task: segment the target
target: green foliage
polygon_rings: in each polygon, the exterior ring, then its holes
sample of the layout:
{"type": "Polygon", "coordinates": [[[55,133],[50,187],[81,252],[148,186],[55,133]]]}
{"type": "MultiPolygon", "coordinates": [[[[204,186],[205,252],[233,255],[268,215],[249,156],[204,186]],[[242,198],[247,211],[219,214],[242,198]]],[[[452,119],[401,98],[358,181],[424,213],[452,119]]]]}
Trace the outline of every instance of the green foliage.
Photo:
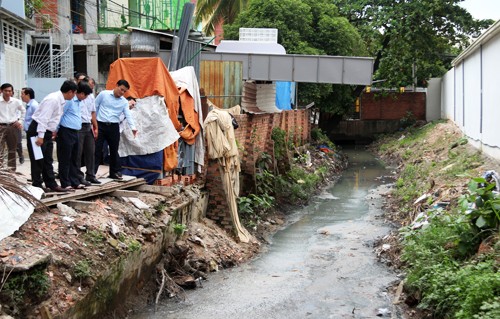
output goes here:
{"type": "Polygon", "coordinates": [[[84,279],[91,276],[92,274],[92,261],[90,260],[84,259],[86,260],[81,260],[76,263],[73,268],[73,273],[75,278],[78,279],[84,279]]]}
{"type": "Polygon", "coordinates": [[[422,166],[409,164],[405,166],[396,182],[396,189],[395,193],[398,198],[403,202],[403,205],[407,205],[411,203],[414,199],[419,197],[421,194],[425,192],[427,185],[427,181],[419,179],[420,176],[425,176],[429,173],[426,168],[422,166]]]}
{"type": "Polygon", "coordinates": [[[163,213],[168,206],[167,207],[166,201],[162,200],[163,201],[159,201],[154,207],[154,210],[158,213],[163,213]]]}
{"type": "Polygon", "coordinates": [[[42,8],[44,7],[44,3],[43,0],[26,0],[25,3],[25,13],[26,17],[31,19],[35,13],[39,13],[42,8]]]}
{"type": "Polygon", "coordinates": [[[272,156],[268,153],[267,152],[263,152],[260,156],[255,165],[258,170],[262,171],[266,170],[267,171],[273,171],[273,160],[272,156]]]}
{"type": "Polygon", "coordinates": [[[470,38],[476,36],[494,22],[490,20],[476,20],[463,8],[459,4],[462,0],[413,0],[399,1],[396,6],[394,0],[333,0],[340,10],[340,14],[348,19],[358,30],[362,36],[371,55],[375,57],[374,67],[375,79],[386,80],[381,84],[387,87],[395,87],[406,86],[414,83],[413,72],[418,84],[424,86],[429,78],[442,76],[449,68],[453,58],[470,43],[470,38]]]}
{"type": "Polygon", "coordinates": [[[213,35],[215,28],[219,22],[223,21],[228,24],[232,23],[237,16],[243,9],[247,7],[248,0],[240,0],[236,1],[226,0],[217,1],[205,0],[197,0],[195,12],[195,24],[205,23],[203,30],[207,35],[213,35]]]}
{"type": "Polygon", "coordinates": [[[431,223],[425,228],[418,230],[404,231],[404,249],[401,258],[406,263],[407,269],[406,287],[410,292],[422,296],[418,308],[429,309],[433,311],[434,316],[441,318],[472,318],[480,313],[486,315],[498,311],[494,302],[500,288],[500,276],[496,269],[494,254],[484,255],[480,259],[470,260],[466,259],[476,251],[478,242],[472,225],[458,215],[445,214],[431,219],[431,223]]]}
{"type": "Polygon", "coordinates": [[[416,121],[416,119],[412,111],[407,111],[406,115],[402,118],[400,120],[400,124],[402,128],[407,128],[412,126],[415,125],[416,121]]]}
{"type": "Polygon", "coordinates": [[[39,299],[43,297],[48,293],[50,286],[50,280],[45,271],[45,268],[41,267],[36,267],[25,272],[12,274],[1,282],[0,295],[7,299],[9,305],[11,305],[15,313],[20,312],[20,308],[24,308],[26,299],[39,299]]]}
{"type": "Polygon", "coordinates": [[[468,175],[472,174],[474,169],[480,165],[480,151],[473,154],[468,154],[470,153],[460,151],[458,152],[454,152],[450,151],[448,155],[449,159],[443,162],[442,164],[449,168],[445,169],[445,174],[450,177],[455,177],[461,175],[468,175]],[[450,164],[452,166],[446,166],[450,164]]]}
{"type": "Polygon", "coordinates": [[[180,236],[184,233],[187,228],[188,227],[184,224],[180,223],[175,223],[173,226],[174,233],[178,236],[180,236]]]}
{"type": "Polygon", "coordinates": [[[256,176],[257,186],[257,194],[274,194],[274,191],[275,177],[272,173],[266,170],[262,170],[262,171],[257,172],[256,176]]]}
{"type": "Polygon", "coordinates": [[[246,227],[254,228],[259,221],[266,215],[274,205],[275,201],[274,197],[266,193],[259,195],[251,194],[247,197],[242,196],[238,198],[238,211],[246,227]]]}
{"type": "Polygon", "coordinates": [[[105,236],[101,231],[97,230],[89,230],[85,235],[85,239],[93,245],[98,245],[103,243],[105,239],[105,236]]]}
{"type": "Polygon", "coordinates": [[[306,201],[313,193],[322,177],[319,175],[310,173],[299,167],[294,167],[284,175],[279,176],[277,179],[277,183],[276,188],[280,198],[286,198],[289,203],[298,203],[306,201]]]}
{"type": "Polygon", "coordinates": [[[496,188],[496,184],[487,182],[485,178],[474,178],[468,185],[469,194],[462,195],[459,201],[461,209],[467,214],[473,226],[479,231],[483,232],[481,237],[485,238],[493,233],[497,233],[500,223],[500,198],[492,192],[496,188]]]}
{"type": "Polygon", "coordinates": [[[287,141],[287,132],[283,130],[278,127],[276,127],[272,129],[271,138],[274,142],[274,147],[275,157],[277,161],[280,161],[286,158],[287,158],[287,154],[289,149],[294,146],[287,141]]]}
{"type": "MultiPolygon", "coordinates": [[[[128,244],[128,248],[127,248],[129,252],[135,252],[140,250],[141,248],[141,243],[136,240],[132,240],[134,239],[130,240],[128,244]]],[[[175,229],[174,227],[174,231],[175,233],[175,229]]]]}
{"type": "Polygon", "coordinates": [[[336,146],[324,132],[319,128],[313,128],[311,131],[311,137],[313,141],[316,145],[327,145],[330,149],[335,150],[336,146]]]}

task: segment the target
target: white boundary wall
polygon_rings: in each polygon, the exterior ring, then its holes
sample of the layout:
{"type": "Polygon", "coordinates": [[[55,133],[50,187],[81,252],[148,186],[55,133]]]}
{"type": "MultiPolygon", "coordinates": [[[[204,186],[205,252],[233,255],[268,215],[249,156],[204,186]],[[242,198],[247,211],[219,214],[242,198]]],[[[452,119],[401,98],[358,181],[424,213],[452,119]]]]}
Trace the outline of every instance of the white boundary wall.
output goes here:
{"type": "Polygon", "coordinates": [[[454,68],[447,72],[442,79],[441,87],[442,91],[441,100],[441,118],[454,121],[468,138],[470,143],[486,154],[500,160],[500,25],[500,21],[498,21],[491,27],[468,48],[453,61],[454,68]]]}

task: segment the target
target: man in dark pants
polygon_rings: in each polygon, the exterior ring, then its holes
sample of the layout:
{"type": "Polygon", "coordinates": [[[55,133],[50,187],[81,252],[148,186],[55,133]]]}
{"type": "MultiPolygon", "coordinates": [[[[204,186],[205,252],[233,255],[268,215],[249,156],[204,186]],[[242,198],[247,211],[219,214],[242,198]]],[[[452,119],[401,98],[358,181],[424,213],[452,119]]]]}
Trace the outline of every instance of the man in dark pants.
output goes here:
{"type": "MultiPolygon", "coordinates": [[[[34,89],[27,87],[21,89],[21,100],[26,103],[26,112],[23,127],[24,130],[26,133],[32,120],[32,116],[38,107],[38,103],[35,99],[35,94],[34,89]]],[[[24,162],[24,156],[21,157],[22,151],[22,142],[19,142],[17,151],[18,151],[20,163],[23,164],[24,162]],[[21,148],[21,155],[19,153],[21,148]]],[[[28,144],[30,142],[28,138],[27,140],[28,144]]]]}
{"type": "Polygon", "coordinates": [[[118,149],[120,140],[120,133],[119,129],[120,115],[124,115],[135,137],[137,132],[134,122],[129,110],[129,102],[123,96],[131,86],[127,81],[122,79],[117,82],[117,86],[112,90],[106,90],[101,92],[97,97],[95,102],[96,108],[98,127],[98,136],[96,144],[95,161],[95,172],[97,172],[101,160],[104,140],[108,142],[110,154],[109,178],[116,179],[122,179],[121,170],[121,165],[118,153],[118,149]]]}
{"type": "MultiPolygon", "coordinates": [[[[20,100],[13,97],[14,91],[13,86],[8,83],[3,83],[0,88],[2,95],[0,99],[0,147],[3,148],[4,143],[7,144],[8,154],[8,166],[10,170],[15,171],[16,169],[16,152],[19,133],[21,132],[26,110],[25,109],[20,100]]],[[[0,163],[3,163],[3,154],[0,154],[0,163]]]]}
{"type": "Polygon", "coordinates": [[[68,190],[63,188],[58,185],[55,179],[53,167],[53,159],[52,155],[53,151],[53,135],[57,129],[63,112],[63,108],[66,102],[72,100],[77,89],[77,85],[72,81],[65,81],[62,85],[59,91],[51,93],[44,98],[35,112],[32,117],[32,121],[28,129],[27,134],[30,141],[28,144],[28,151],[31,163],[32,185],[38,187],[42,188],[42,181],[48,189],[58,192],[67,192],[68,190]],[[32,139],[36,145],[41,147],[43,158],[35,160],[33,149],[32,139]]]}
{"type": "MultiPolygon", "coordinates": [[[[78,173],[81,185],[89,186],[92,184],[101,184],[101,182],[96,179],[94,170],[95,160],[95,140],[98,135],[98,126],[96,118],[95,98],[92,92],[86,99],[82,101],[81,108],[82,129],[79,132],[79,145],[78,156],[80,163],[84,162],[86,167],[86,171],[85,175],[79,168],[78,173]]],[[[95,83],[93,79],[89,78],[88,84],[93,91],[95,83]]]]}
{"type": "Polygon", "coordinates": [[[68,101],[64,107],[63,114],[61,118],[57,133],[57,152],[59,164],[59,174],[61,187],[67,189],[70,187],[74,189],[85,188],[80,185],[80,180],[78,173],[80,166],[80,158],[78,157],[79,143],[79,132],[82,127],[81,110],[83,106],[82,101],[86,99],[88,95],[92,93],[92,90],[87,82],[79,82],[75,96],[72,101],[68,101]]]}

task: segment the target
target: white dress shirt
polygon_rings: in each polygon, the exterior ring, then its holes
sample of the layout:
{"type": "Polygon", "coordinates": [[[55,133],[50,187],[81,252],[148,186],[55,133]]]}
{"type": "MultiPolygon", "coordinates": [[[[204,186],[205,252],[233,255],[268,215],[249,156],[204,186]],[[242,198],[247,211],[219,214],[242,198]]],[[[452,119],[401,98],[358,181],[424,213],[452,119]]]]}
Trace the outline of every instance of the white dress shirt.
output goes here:
{"type": "Polygon", "coordinates": [[[82,123],[91,123],[92,115],[93,112],[96,112],[95,102],[95,98],[93,93],[91,93],[91,94],[87,96],[87,98],[82,101],[81,114],[82,119],[82,123]]]}
{"type": "Polygon", "coordinates": [[[8,102],[4,101],[3,97],[0,97],[0,124],[10,124],[18,121],[22,124],[24,120],[25,116],[26,110],[21,101],[21,100],[11,97],[8,102]]]}
{"type": "Polygon", "coordinates": [[[66,101],[61,91],[56,91],[46,96],[40,103],[32,118],[34,120],[38,123],[37,130],[39,138],[43,138],[46,131],[56,132],[60,121],[66,101]]]}

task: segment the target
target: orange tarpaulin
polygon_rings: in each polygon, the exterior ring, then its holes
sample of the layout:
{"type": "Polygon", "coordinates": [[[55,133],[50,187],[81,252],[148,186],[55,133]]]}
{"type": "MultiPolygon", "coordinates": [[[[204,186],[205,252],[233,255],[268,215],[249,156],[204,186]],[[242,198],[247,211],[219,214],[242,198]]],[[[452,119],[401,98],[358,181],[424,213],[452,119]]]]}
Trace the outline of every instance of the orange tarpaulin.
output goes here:
{"type": "Polygon", "coordinates": [[[125,97],[143,98],[148,96],[159,95],[164,97],[166,104],[169,109],[171,105],[178,105],[178,98],[179,94],[175,83],[164,64],[160,58],[120,58],[111,64],[107,83],[106,84],[106,90],[114,89],[118,80],[123,79],[127,80],[131,86],[125,95],[125,97]]]}
{"type": "Polygon", "coordinates": [[[199,122],[199,117],[197,113],[194,108],[195,103],[188,91],[184,89],[180,89],[180,97],[181,107],[185,121],[189,124],[178,134],[190,145],[194,145],[196,136],[200,133],[201,126],[199,122]]]}
{"type": "MultiPolygon", "coordinates": [[[[106,89],[110,90],[115,88],[117,83],[120,79],[124,79],[128,81],[130,85],[130,89],[126,92],[125,97],[143,98],[154,95],[163,96],[168,110],[169,116],[173,124],[178,123],[177,117],[179,106],[179,92],[175,83],[163,62],[160,58],[120,58],[111,64],[107,82],[106,89]]],[[[177,143],[175,143],[164,149],[164,170],[171,170],[177,166],[177,143]]],[[[177,130],[181,129],[176,127],[177,130]]]]}

